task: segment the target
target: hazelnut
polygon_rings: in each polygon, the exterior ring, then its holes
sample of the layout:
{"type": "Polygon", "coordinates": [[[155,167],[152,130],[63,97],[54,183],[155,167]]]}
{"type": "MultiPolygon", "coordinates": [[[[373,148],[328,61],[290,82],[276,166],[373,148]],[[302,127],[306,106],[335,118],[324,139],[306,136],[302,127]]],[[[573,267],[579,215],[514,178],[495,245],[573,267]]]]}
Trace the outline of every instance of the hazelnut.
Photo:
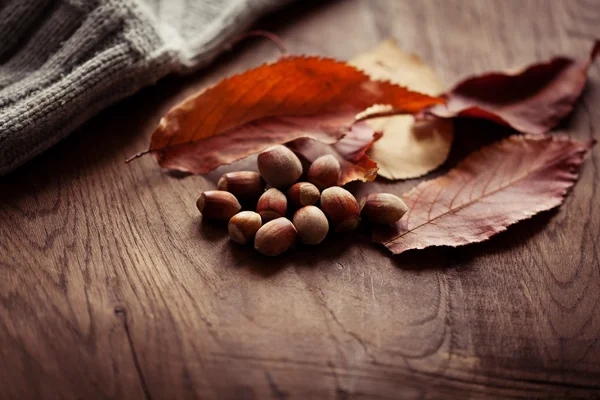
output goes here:
{"type": "Polygon", "coordinates": [[[254,246],[261,254],[268,256],[276,256],[288,250],[295,242],[297,235],[297,230],[289,219],[283,217],[272,220],[261,227],[256,234],[254,246]]]}
{"type": "Polygon", "coordinates": [[[312,205],[308,205],[297,210],[293,217],[293,223],[298,233],[300,240],[304,243],[310,245],[315,245],[321,243],[325,238],[329,230],[329,226],[328,221],[324,213],[318,208],[312,205]]]}
{"type": "Polygon", "coordinates": [[[290,203],[295,207],[302,207],[308,205],[312,205],[318,202],[320,197],[320,193],[318,188],[312,184],[307,182],[298,182],[291,187],[287,192],[287,196],[290,203]]]}
{"type": "Polygon", "coordinates": [[[287,200],[284,194],[276,188],[272,188],[268,190],[259,198],[256,209],[257,213],[261,216],[263,223],[285,216],[287,211],[287,200]]]}
{"type": "Polygon", "coordinates": [[[321,190],[333,186],[337,185],[341,171],[341,167],[339,161],[332,155],[325,155],[318,158],[313,162],[308,171],[308,181],[312,183],[321,190]]]}
{"type": "Polygon", "coordinates": [[[251,241],[262,224],[262,221],[260,215],[251,211],[243,211],[230,218],[228,225],[228,230],[231,240],[240,244],[245,244],[251,241]]]}
{"type": "Polygon", "coordinates": [[[406,212],[408,208],[404,202],[398,197],[392,194],[386,193],[378,193],[374,194],[370,194],[361,200],[361,216],[366,219],[376,224],[391,224],[397,222],[406,212]]]}
{"type": "Polygon", "coordinates": [[[357,228],[360,222],[360,212],[358,203],[352,194],[346,190],[340,187],[334,186],[324,190],[321,195],[321,208],[334,228],[336,232],[342,232],[351,231],[357,228]]]}
{"type": "Polygon", "coordinates": [[[209,191],[203,192],[198,199],[196,204],[203,217],[218,220],[228,220],[241,210],[241,205],[233,194],[225,191],[215,190],[209,191]]]}
{"type": "Polygon", "coordinates": [[[266,182],[272,186],[278,188],[284,188],[293,185],[299,178],[303,171],[301,162],[297,156],[289,149],[282,145],[277,145],[266,150],[259,154],[257,159],[257,163],[260,173],[266,182]]]}
{"type": "Polygon", "coordinates": [[[228,191],[242,201],[257,200],[264,191],[265,185],[264,181],[258,172],[250,171],[239,171],[237,172],[230,172],[222,175],[217,184],[218,190],[228,191]]]}

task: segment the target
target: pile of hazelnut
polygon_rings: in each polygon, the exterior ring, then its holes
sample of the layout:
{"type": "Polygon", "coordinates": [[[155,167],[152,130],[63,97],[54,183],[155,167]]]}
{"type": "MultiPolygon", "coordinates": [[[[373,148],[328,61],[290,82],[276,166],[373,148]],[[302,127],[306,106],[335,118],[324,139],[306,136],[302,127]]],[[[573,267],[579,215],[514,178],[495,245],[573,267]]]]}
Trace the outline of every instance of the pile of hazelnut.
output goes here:
{"type": "Polygon", "coordinates": [[[317,158],[308,169],[307,182],[297,182],[303,172],[302,162],[291,150],[281,144],[259,153],[257,162],[260,173],[249,171],[228,172],[219,179],[216,190],[203,192],[196,202],[197,206],[204,218],[229,221],[228,231],[232,241],[245,245],[253,240],[255,249],[266,256],[277,256],[292,247],[297,239],[308,245],[316,245],[323,241],[331,228],[337,232],[347,232],[357,228],[362,218],[374,224],[389,224],[397,222],[407,210],[405,203],[395,195],[384,193],[370,194],[363,199],[360,205],[351,193],[336,185],[342,170],[338,161],[332,154],[317,158]],[[245,203],[257,200],[256,211],[242,211],[241,201],[245,203]],[[295,210],[291,221],[285,217],[289,209],[295,210]],[[265,191],[266,183],[272,187],[265,191]]]}

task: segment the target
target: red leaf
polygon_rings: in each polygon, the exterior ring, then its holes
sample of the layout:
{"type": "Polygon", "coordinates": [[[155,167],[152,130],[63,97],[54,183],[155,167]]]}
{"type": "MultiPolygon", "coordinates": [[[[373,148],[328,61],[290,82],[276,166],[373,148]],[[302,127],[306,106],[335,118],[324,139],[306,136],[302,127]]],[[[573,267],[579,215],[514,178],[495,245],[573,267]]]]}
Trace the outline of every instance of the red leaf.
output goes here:
{"type": "Polygon", "coordinates": [[[346,134],[356,114],[376,103],[390,104],[398,112],[414,113],[434,104],[443,102],[442,99],[414,92],[389,82],[375,81],[350,65],[330,59],[311,57],[286,57],[272,64],[264,65],[241,74],[225,79],[200,93],[185,100],[168,112],[152,135],[149,151],[153,153],[162,167],[194,173],[207,173],[220,165],[227,164],[275,144],[288,142],[301,137],[310,137],[326,143],[334,143],[346,134]]]}
{"type": "Polygon", "coordinates": [[[543,133],[550,130],[572,111],[573,105],[581,93],[585,85],[588,68],[600,51],[600,41],[596,41],[588,58],[584,60],[575,60],[564,57],[558,57],[546,62],[532,65],[515,74],[493,72],[467,79],[461,82],[445,95],[448,104],[434,106],[428,111],[436,116],[448,118],[458,116],[475,117],[489,119],[502,124],[508,125],[519,131],[527,133],[543,133]]]}
{"type": "Polygon", "coordinates": [[[483,241],[504,230],[510,225],[561,204],[565,195],[576,179],[585,154],[595,142],[579,142],[563,136],[515,135],[473,153],[447,174],[433,180],[423,182],[403,196],[409,210],[395,225],[376,227],[373,233],[373,241],[385,244],[395,255],[411,249],[421,249],[432,246],[459,246],[483,241]]]}
{"type": "Polygon", "coordinates": [[[332,145],[328,145],[308,138],[304,138],[296,139],[287,146],[310,162],[312,162],[322,155],[333,154],[340,163],[342,172],[338,181],[339,187],[349,182],[357,180],[364,181],[373,181],[377,175],[377,164],[368,157],[366,153],[371,147],[375,141],[381,137],[381,133],[375,132],[364,122],[358,122],[353,125],[347,135],[338,142],[332,145]]]}

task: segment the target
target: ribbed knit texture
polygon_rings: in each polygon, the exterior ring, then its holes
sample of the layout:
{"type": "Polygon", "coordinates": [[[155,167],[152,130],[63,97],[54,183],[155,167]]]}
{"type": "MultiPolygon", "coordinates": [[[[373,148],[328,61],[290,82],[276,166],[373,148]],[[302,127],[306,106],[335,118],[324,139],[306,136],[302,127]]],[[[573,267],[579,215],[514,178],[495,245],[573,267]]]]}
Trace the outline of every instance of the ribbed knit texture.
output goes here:
{"type": "Polygon", "coordinates": [[[45,150],[66,136],[97,112],[171,72],[182,73],[189,72],[206,64],[216,56],[230,37],[245,29],[262,14],[285,2],[283,0],[0,0],[0,175],[7,173],[45,150]]]}

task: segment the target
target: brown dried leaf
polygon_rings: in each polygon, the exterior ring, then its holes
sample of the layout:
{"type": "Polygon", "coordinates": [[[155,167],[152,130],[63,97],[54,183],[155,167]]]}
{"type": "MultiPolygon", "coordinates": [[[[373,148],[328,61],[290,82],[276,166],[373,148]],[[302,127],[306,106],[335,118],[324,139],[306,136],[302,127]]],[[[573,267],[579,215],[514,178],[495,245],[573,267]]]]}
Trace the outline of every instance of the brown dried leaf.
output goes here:
{"type": "Polygon", "coordinates": [[[313,57],[285,57],[272,64],[267,64],[223,80],[211,87],[185,100],[167,113],[152,136],[149,151],[153,153],[162,167],[201,174],[260,151],[274,144],[283,143],[302,137],[309,137],[327,143],[335,143],[348,132],[350,125],[355,122],[355,114],[375,104],[388,104],[398,112],[414,113],[443,100],[414,92],[389,82],[375,81],[348,64],[329,59],[313,57]]]}
{"type": "MultiPolygon", "coordinates": [[[[374,118],[366,122],[375,130],[383,132],[383,137],[375,143],[369,152],[370,157],[378,164],[379,169],[378,174],[388,179],[407,179],[421,176],[435,169],[446,160],[450,150],[453,137],[453,124],[451,120],[433,118],[415,123],[414,117],[406,115],[374,118]]],[[[364,71],[374,79],[385,79],[419,92],[434,96],[444,91],[443,86],[433,70],[415,55],[404,53],[393,40],[386,40],[373,49],[354,58],[351,64],[364,71]]]]}
{"type": "Polygon", "coordinates": [[[543,133],[550,130],[572,111],[574,103],[580,95],[585,85],[588,68],[600,51],[600,41],[596,41],[588,58],[580,61],[565,57],[557,57],[543,63],[534,64],[521,71],[514,73],[498,73],[494,72],[466,79],[445,95],[448,104],[434,106],[428,112],[434,115],[447,118],[459,116],[474,117],[489,119],[526,133],[543,133]]]}
{"type": "Polygon", "coordinates": [[[332,145],[328,145],[308,138],[303,138],[297,139],[287,145],[292,149],[292,150],[306,159],[307,161],[312,162],[321,156],[329,154],[334,155],[340,163],[342,172],[337,183],[340,186],[352,181],[359,180],[365,182],[374,180],[377,175],[377,163],[373,162],[366,154],[367,150],[381,137],[381,134],[372,130],[365,122],[358,122],[353,125],[347,135],[338,142],[332,145]]]}
{"type": "Polygon", "coordinates": [[[376,227],[373,233],[373,241],[383,244],[396,255],[411,249],[421,249],[432,246],[459,246],[483,241],[504,230],[510,225],[561,204],[568,190],[575,182],[585,154],[593,145],[595,141],[579,142],[563,136],[516,135],[474,152],[447,174],[433,180],[423,182],[404,195],[404,200],[410,209],[395,225],[376,227]]]}

